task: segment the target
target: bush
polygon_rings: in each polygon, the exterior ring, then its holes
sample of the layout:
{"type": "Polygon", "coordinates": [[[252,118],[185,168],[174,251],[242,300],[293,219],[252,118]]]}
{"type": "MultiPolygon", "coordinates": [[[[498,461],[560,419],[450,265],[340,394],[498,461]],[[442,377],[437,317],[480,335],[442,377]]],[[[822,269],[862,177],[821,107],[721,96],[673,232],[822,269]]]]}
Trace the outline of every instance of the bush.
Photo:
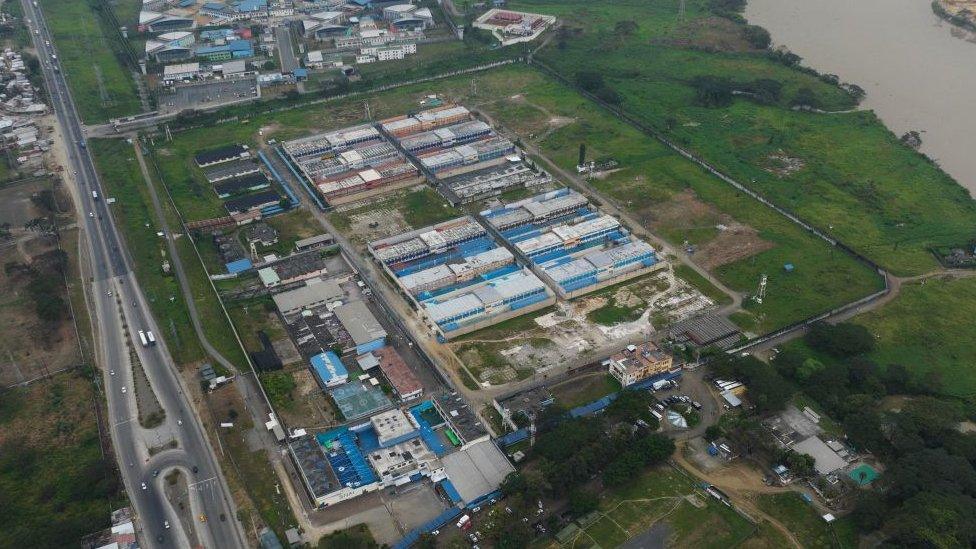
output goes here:
{"type": "Polygon", "coordinates": [[[762,27],[755,25],[746,25],[742,30],[743,36],[751,46],[757,49],[767,49],[771,43],[771,38],[769,32],[762,27]]]}
{"type": "Polygon", "coordinates": [[[856,324],[844,323],[833,325],[826,323],[818,323],[811,327],[805,338],[807,343],[816,350],[841,358],[851,357],[868,353],[875,349],[875,339],[865,327],[856,324]]]}
{"type": "Polygon", "coordinates": [[[696,90],[696,102],[700,105],[706,107],[726,107],[732,105],[733,95],[733,85],[730,79],[724,77],[706,76],[697,76],[691,82],[692,87],[696,90]]]}
{"type": "Polygon", "coordinates": [[[623,102],[623,97],[618,92],[612,88],[606,86],[601,88],[595,93],[596,97],[605,102],[612,105],[618,105],[623,102]]]}
{"type": "Polygon", "coordinates": [[[576,82],[583,90],[594,93],[603,88],[605,85],[603,76],[599,73],[594,71],[580,71],[576,73],[576,82]]]}

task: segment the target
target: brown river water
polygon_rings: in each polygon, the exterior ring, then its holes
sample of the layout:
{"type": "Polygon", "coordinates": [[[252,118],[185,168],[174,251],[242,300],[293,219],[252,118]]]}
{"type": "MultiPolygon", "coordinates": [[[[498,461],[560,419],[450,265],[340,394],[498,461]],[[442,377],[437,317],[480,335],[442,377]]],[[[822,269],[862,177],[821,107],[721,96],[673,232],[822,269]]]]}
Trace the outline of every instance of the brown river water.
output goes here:
{"type": "Polygon", "coordinates": [[[837,74],[841,80],[859,85],[868,93],[861,106],[873,110],[897,136],[912,129],[922,132],[922,152],[936,160],[943,169],[976,196],[976,34],[960,29],[934,15],[929,0],[749,0],[745,15],[749,22],[767,28],[775,46],[783,45],[803,58],[803,63],[823,73],[837,74]]]}

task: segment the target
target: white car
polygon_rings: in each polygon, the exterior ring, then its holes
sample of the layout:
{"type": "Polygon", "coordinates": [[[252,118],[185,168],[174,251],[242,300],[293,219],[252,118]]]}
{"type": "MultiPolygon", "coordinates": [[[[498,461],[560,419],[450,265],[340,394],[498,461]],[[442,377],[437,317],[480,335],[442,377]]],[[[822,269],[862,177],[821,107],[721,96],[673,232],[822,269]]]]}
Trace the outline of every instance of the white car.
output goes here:
{"type": "Polygon", "coordinates": [[[127,390],[125,386],[122,386],[121,391],[122,394],[126,394],[127,392],[127,390]]]}
{"type": "Polygon", "coordinates": [[[110,370],[110,375],[112,376],[116,375],[115,374],[114,370],[110,370]]]}
{"type": "Polygon", "coordinates": [[[165,519],[164,524],[164,528],[166,529],[170,529],[170,524],[167,519],[166,521],[165,519]]]}
{"type": "Polygon", "coordinates": [[[147,490],[147,484],[144,482],[142,482],[141,485],[141,489],[143,490],[147,490]]]}
{"type": "Polygon", "coordinates": [[[93,218],[95,217],[93,212],[91,210],[89,213],[89,217],[93,218]]]}

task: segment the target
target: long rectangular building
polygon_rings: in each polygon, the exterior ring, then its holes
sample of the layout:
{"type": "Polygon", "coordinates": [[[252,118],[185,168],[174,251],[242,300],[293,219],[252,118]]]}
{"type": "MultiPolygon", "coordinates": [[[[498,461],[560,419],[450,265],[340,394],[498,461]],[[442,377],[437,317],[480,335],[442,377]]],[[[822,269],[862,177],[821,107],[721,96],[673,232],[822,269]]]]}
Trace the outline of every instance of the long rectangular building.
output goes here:
{"type": "Polygon", "coordinates": [[[469,257],[463,257],[459,260],[437,265],[430,268],[404,275],[397,280],[406,291],[415,296],[423,293],[432,291],[472,279],[479,275],[510,265],[514,263],[514,257],[508,249],[500,247],[488,250],[469,257]]]}
{"type": "Polygon", "coordinates": [[[540,235],[517,242],[515,246],[528,257],[533,259],[547,253],[559,250],[568,250],[591,243],[614,232],[619,232],[621,227],[617,219],[609,215],[602,215],[576,224],[567,224],[551,227],[540,235]]]}
{"type": "Polygon", "coordinates": [[[420,258],[445,251],[464,242],[486,236],[486,229],[469,216],[459,218],[453,219],[428,227],[369,243],[368,248],[374,257],[384,264],[388,265],[420,258]]]}
{"type": "Polygon", "coordinates": [[[552,181],[551,175],[535,166],[530,167],[523,160],[513,162],[507,162],[503,165],[490,167],[477,171],[451,177],[441,181],[441,188],[454,204],[471,202],[498,195],[507,190],[518,187],[530,188],[543,185],[552,181]]]}
{"type": "Polygon", "coordinates": [[[381,140],[381,135],[374,127],[368,124],[364,124],[285,142],[282,147],[293,159],[302,159],[308,157],[320,156],[324,154],[339,152],[346,150],[358,144],[381,140]]]}
{"type": "Polygon", "coordinates": [[[470,119],[470,111],[462,106],[448,105],[426,110],[410,116],[401,116],[383,120],[379,123],[387,134],[396,137],[401,137],[446,126],[470,119]]]}
{"type": "Polygon", "coordinates": [[[558,260],[539,266],[543,276],[551,281],[563,297],[573,297],[595,290],[606,282],[617,283],[650,271],[658,262],[656,252],[652,246],[640,240],[634,240],[614,247],[602,247],[590,249],[568,262],[558,260]]]}
{"type": "Polygon", "coordinates": [[[333,204],[337,204],[357,198],[370,191],[377,189],[391,190],[407,185],[413,185],[419,181],[420,174],[416,167],[405,161],[395,159],[390,163],[373,168],[356,171],[347,171],[318,183],[317,188],[326,200],[333,204]]]}
{"type": "Polygon", "coordinates": [[[466,287],[424,302],[423,314],[432,323],[446,340],[490,325],[549,305],[555,302],[555,298],[547,286],[529,270],[523,269],[478,285],[466,287]]]}
{"type": "Polygon", "coordinates": [[[435,173],[452,171],[457,173],[463,166],[474,170],[480,165],[501,159],[515,152],[515,145],[505,137],[495,136],[454,147],[448,149],[419,156],[418,160],[426,168],[435,173]]]}
{"type": "Polygon", "coordinates": [[[561,189],[509,204],[503,207],[483,212],[484,217],[496,230],[503,231],[529,224],[543,224],[578,211],[588,205],[587,197],[571,189],[561,189]]]}
{"type": "Polygon", "coordinates": [[[465,143],[488,136],[491,132],[490,126],[484,122],[475,120],[461,123],[409,136],[400,140],[401,146],[410,153],[420,153],[433,149],[449,147],[465,143]]]}

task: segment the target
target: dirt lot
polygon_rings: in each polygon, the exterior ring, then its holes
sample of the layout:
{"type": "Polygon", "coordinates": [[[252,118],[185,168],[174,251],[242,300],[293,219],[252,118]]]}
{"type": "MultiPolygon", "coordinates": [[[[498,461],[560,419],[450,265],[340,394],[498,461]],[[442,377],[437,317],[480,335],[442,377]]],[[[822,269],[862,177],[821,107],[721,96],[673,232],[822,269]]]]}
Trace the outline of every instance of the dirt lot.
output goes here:
{"type": "Polygon", "coordinates": [[[567,302],[561,302],[543,314],[528,315],[471,333],[447,344],[482,382],[500,384],[527,377],[536,373],[544,375],[557,368],[580,366],[600,355],[615,351],[630,343],[644,340],[657,329],[687,317],[713,305],[709,300],[668,271],[656,273],[567,302]],[[610,314],[622,314],[620,322],[600,324],[591,320],[592,313],[606,306],[612,298],[615,309],[610,314]]]}
{"type": "MultiPolygon", "coordinates": [[[[13,186],[0,190],[0,221],[11,224],[9,237],[0,239],[0,262],[5,266],[0,272],[0,321],[4,336],[0,342],[0,388],[12,385],[77,364],[80,358],[76,335],[69,315],[65,312],[61,321],[49,322],[41,320],[37,315],[34,301],[27,288],[33,278],[29,273],[6,267],[16,264],[37,266],[38,257],[57,250],[57,242],[54,238],[24,229],[24,222],[45,214],[31,199],[31,195],[50,186],[50,181],[44,180],[13,186]]],[[[59,196],[59,207],[67,208],[63,196],[59,196]]]]}
{"type": "Polygon", "coordinates": [[[682,25],[673,33],[673,37],[667,41],[670,45],[715,51],[734,52],[745,52],[753,49],[749,42],[745,40],[739,27],[735,22],[719,17],[708,17],[704,18],[694,18],[682,25]]]}
{"type": "Polygon", "coordinates": [[[661,205],[649,207],[647,214],[654,220],[651,224],[652,231],[667,228],[674,232],[679,232],[677,243],[686,240],[698,247],[694,254],[694,261],[708,270],[752,256],[773,247],[773,243],[762,239],[754,228],[743,224],[726,214],[721,213],[713,206],[700,201],[690,190],[676,195],[661,205]]]}

